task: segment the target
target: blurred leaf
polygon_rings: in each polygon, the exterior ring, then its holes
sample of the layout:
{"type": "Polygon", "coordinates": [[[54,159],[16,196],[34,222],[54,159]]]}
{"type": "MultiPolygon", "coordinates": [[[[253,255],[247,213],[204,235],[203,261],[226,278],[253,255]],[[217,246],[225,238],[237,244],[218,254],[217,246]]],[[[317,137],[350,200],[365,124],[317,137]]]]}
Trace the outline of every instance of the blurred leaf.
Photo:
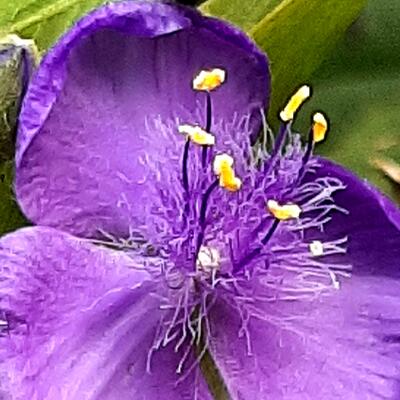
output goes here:
{"type": "Polygon", "coordinates": [[[240,27],[245,31],[249,31],[280,3],[283,0],[228,0],[208,0],[199,7],[202,12],[211,15],[224,19],[240,27]]]}
{"type": "Polygon", "coordinates": [[[372,160],[372,164],[379,170],[383,172],[389,179],[398,184],[400,184],[400,164],[396,163],[396,162],[389,158],[377,158],[372,160]]]}
{"type": "Polygon", "coordinates": [[[272,101],[270,111],[270,120],[274,120],[279,108],[283,105],[287,97],[293,92],[294,88],[307,81],[315,70],[332,50],[337,42],[359,14],[367,0],[354,0],[350,2],[341,0],[284,0],[280,2],[275,0],[264,1],[256,0],[247,2],[236,0],[227,2],[223,0],[209,0],[200,7],[203,11],[219,17],[226,18],[246,29],[262,49],[266,51],[271,62],[272,78],[272,101]]]}
{"type": "Polygon", "coordinates": [[[315,82],[314,87],[314,96],[304,108],[300,114],[296,126],[301,127],[300,131],[306,131],[309,124],[308,118],[311,112],[316,109],[323,109],[328,115],[331,122],[331,128],[327,140],[317,148],[318,152],[344,165],[362,177],[366,178],[394,198],[398,195],[389,181],[374,165],[374,160],[382,158],[391,158],[396,162],[400,162],[400,103],[396,106],[394,100],[397,100],[400,89],[400,78],[391,74],[383,74],[378,78],[371,74],[350,74],[348,75],[339,75],[334,78],[315,82]]]}
{"type": "Polygon", "coordinates": [[[71,26],[77,19],[90,10],[107,1],[103,0],[17,0],[13,1],[5,0],[0,0],[0,34],[15,33],[23,37],[28,37],[34,39],[38,46],[39,50],[45,50],[55,42],[57,38],[71,26]]]}
{"type": "Polygon", "coordinates": [[[13,163],[10,161],[0,163],[0,234],[13,230],[27,224],[15,201],[12,190],[12,179],[13,163]]]}
{"type": "Polygon", "coordinates": [[[24,220],[13,198],[11,187],[12,181],[12,160],[14,156],[14,142],[17,116],[22,98],[29,75],[29,71],[33,61],[27,48],[10,43],[4,43],[0,45],[0,234],[22,225],[24,220]]]}
{"type": "Polygon", "coordinates": [[[365,0],[353,0],[349,2],[341,0],[285,0],[250,31],[256,42],[266,51],[270,58],[272,71],[272,101],[270,115],[275,116],[278,110],[295,87],[309,79],[311,75],[332,50],[347,29],[359,14],[365,4],[365,0]]]}
{"type": "Polygon", "coordinates": [[[344,165],[377,186],[396,201],[400,202],[399,186],[386,176],[384,170],[376,168],[376,160],[389,159],[400,165],[400,78],[398,72],[400,61],[397,50],[400,49],[400,42],[394,39],[400,37],[400,3],[389,0],[370,0],[361,17],[348,33],[345,39],[340,46],[314,75],[311,80],[314,90],[314,95],[299,115],[297,127],[306,132],[309,125],[309,114],[316,109],[322,109],[330,116],[331,128],[328,140],[317,148],[318,152],[344,165]]]}

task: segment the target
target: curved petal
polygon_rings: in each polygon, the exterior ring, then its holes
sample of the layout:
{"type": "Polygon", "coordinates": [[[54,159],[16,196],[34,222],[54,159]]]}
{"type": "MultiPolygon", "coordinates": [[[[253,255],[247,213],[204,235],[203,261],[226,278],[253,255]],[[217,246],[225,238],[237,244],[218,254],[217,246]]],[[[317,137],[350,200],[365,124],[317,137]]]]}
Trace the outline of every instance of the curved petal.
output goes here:
{"type": "Polygon", "coordinates": [[[176,367],[181,355],[169,346],[154,353],[149,374],[147,364],[148,356],[160,318],[159,287],[149,281],[149,274],[138,267],[133,259],[125,254],[102,248],[50,228],[27,228],[4,237],[0,242],[0,272],[1,360],[0,364],[1,390],[12,398],[39,400],[84,400],[146,399],[162,397],[166,399],[193,398],[196,392],[200,399],[209,399],[204,383],[195,371],[180,385],[175,385],[178,378],[176,367]]]}
{"type": "MultiPolygon", "coordinates": [[[[338,212],[333,215],[331,221],[327,224],[323,236],[330,239],[348,236],[348,244],[347,253],[349,261],[353,268],[353,274],[384,275],[400,277],[400,211],[392,202],[376,189],[347,170],[325,159],[319,159],[320,166],[317,170],[315,175],[310,175],[309,179],[328,176],[338,178],[346,185],[346,189],[336,193],[334,199],[339,206],[348,210],[348,215],[338,212]]],[[[321,233],[313,233],[313,237],[321,237],[321,233]]]]}
{"type": "MultiPolygon", "coordinates": [[[[340,284],[325,292],[317,292],[312,296],[304,296],[301,288],[287,292],[286,296],[276,297],[270,285],[252,285],[253,301],[244,302],[243,297],[234,301],[221,301],[211,310],[212,355],[234,399],[272,398],[278,400],[346,399],[351,400],[364,399],[375,400],[400,398],[400,358],[400,313],[398,305],[400,300],[400,257],[399,210],[376,189],[359,179],[350,172],[324,159],[320,159],[317,171],[307,177],[310,181],[323,177],[338,178],[347,188],[334,194],[337,205],[348,210],[348,214],[338,212],[332,215],[332,220],[325,225],[324,232],[305,233],[311,238],[334,240],[348,236],[347,260],[353,267],[351,277],[339,275],[340,284]]],[[[304,293],[308,281],[304,279],[304,293]]]]}
{"type": "Polygon", "coordinates": [[[258,303],[259,313],[246,321],[240,320],[240,314],[227,303],[221,303],[212,310],[211,327],[213,336],[211,353],[234,400],[261,399],[289,400],[340,399],[353,400],[366,399],[373,400],[398,398],[400,394],[399,382],[400,374],[400,314],[398,305],[400,300],[400,282],[391,278],[361,277],[355,276],[342,284],[342,289],[308,302],[303,301],[279,302],[267,304],[258,303]],[[247,334],[243,336],[243,325],[247,334]]]}
{"type": "Polygon", "coordinates": [[[201,16],[197,11],[181,6],[156,2],[130,1],[110,4],[95,11],[82,19],[50,50],[33,79],[24,102],[19,124],[16,177],[16,193],[23,211],[33,222],[55,227],[88,237],[95,235],[100,228],[116,235],[125,235],[130,225],[135,227],[145,224],[146,203],[151,203],[152,189],[155,178],[148,173],[148,160],[162,160],[180,156],[184,142],[179,138],[174,144],[175,127],[179,122],[204,124],[205,93],[194,93],[190,81],[202,68],[221,67],[227,69],[227,83],[212,93],[213,111],[213,130],[222,142],[230,130],[223,127],[227,124],[243,124],[243,117],[247,122],[246,133],[256,134],[261,122],[260,110],[268,99],[269,73],[266,58],[243,33],[223,22],[201,16]]]}

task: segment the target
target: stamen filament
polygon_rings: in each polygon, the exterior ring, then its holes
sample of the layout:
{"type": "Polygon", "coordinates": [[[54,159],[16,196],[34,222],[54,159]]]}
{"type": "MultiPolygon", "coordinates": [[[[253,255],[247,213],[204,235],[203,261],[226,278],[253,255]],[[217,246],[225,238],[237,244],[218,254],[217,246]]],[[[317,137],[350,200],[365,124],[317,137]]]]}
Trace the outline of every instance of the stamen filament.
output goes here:
{"type": "Polygon", "coordinates": [[[200,230],[197,240],[195,258],[195,262],[197,262],[198,256],[203,242],[206,217],[207,207],[209,199],[212,193],[219,185],[219,181],[217,178],[208,188],[204,194],[202,198],[200,210],[199,222],[200,230]]]}
{"type": "Polygon", "coordinates": [[[265,236],[261,241],[262,245],[266,245],[271,238],[275,232],[280,222],[281,221],[277,218],[275,218],[273,223],[265,236]]]}
{"type": "Polygon", "coordinates": [[[203,196],[201,205],[199,222],[202,227],[204,226],[206,217],[207,205],[209,198],[211,194],[219,185],[219,180],[217,179],[212,183],[206,191],[203,196]]]}
{"type": "Polygon", "coordinates": [[[239,262],[235,264],[233,269],[233,273],[237,272],[241,269],[245,269],[243,267],[251,261],[257,256],[260,254],[263,248],[269,241],[278,228],[280,221],[278,218],[275,218],[264,238],[261,240],[262,246],[257,247],[243,257],[239,262]]]}
{"type": "MultiPolygon", "coordinates": [[[[211,96],[209,91],[207,91],[206,94],[206,116],[205,129],[207,132],[211,132],[212,118],[212,105],[211,96]]],[[[208,146],[203,146],[202,153],[202,165],[203,169],[205,168],[207,164],[207,160],[208,146]]]]}
{"type": "Polygon", "coordinates": [[[212,116],[212,104],[210,92],[206,92],[206,122],[205,126],[206,126],[205,130],[208,132],[211,132],[212,116]]]}
{"type": "Polygon", "coordinates": [[[300,169],[296,183],[298,184],[301,180],[303,178],[304,174],[305,167],[312,155],[316,144],[324,139],[328,129],[328,123],[326,117],[321,113],[319,112],[314,114],[313,119],[313,123],[309,132],[307,146],[304,156],[303,155],[302,165],[300,169]]]}
{"type": "Polygon", "coordinates": [[[292,121],[287,121],[289,122],[281,122],[280,129],[273,148],[272,151],[271,155],[268,161],[268,166],[265,175],[269,175],[274,167],[278,158],[281,153],[281,151],[284,146],[292,121]]]}
{"type": "Polygon", "coordinates": [[[313,136],[313,129],[311,128],[309,132],[308,137],[307,147],[302,160],[302,164],[298,174],[298,177],[296,181],[296,185],[299,184],[304,176],[305,168],[313,153],[315,145],[315,142],[313,136]]]}
{"type": "Polygon", "coordinates": [[[184,190],[187,192],[189,191],[189,187],[188,168],[188,160],[190,144],[190,140],[191,139],[187,138],[184,148],[182,163],[182,178],[184,190]]]}

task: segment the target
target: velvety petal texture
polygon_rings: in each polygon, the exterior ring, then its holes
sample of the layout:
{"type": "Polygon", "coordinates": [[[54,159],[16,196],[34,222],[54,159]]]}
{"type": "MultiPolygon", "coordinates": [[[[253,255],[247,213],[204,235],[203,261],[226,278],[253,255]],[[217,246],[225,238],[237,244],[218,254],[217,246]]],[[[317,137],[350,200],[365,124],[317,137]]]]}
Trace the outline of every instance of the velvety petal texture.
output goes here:
{"type": "Polygon", "coordinates": [[[212,94],[213,116],[213,129],[220,143],[229,137],[232,126],[240,126],[245,118],[247,128],[243,130],[243,139],[248,141],[248,134],[254,137],[261,125],[261,110],[265,108],[269,91],[269,72],[266,58],[244,34],[226,23],[201,16],[197,11],[180,6],[158,2],[129,1],[115,3],[102,7],[83,18],[64,36],[46,56],[31,83],[20,117],[15,188],[20,205],[25,213],[33,222],[59,228],[83,236],[94,236],[102,229],[117,236],[126,235],[130,226],[138,227],[145,224],[146,204],[154,193],[152,189],[156,178],[148,172],[149,161],[158,160],[167,153],[169,157],[180,158],[183,145],[176,146],[175,139],[164,133],[168,124],[175,132],[179,123],[204,124],[206,96],[204,92],[195,92],[190,85],[194,77],[201,69],[218,67],[227,70],[226,83],[212,94]]]}
{"type": "Polygon", "coordinates": [[[233,306],[232,302],[220,300],[211,312],[212,355],[234,399],[272,398],[278,400],[346,399],[350,400],[367,399],[371,400],[386,399],[394,400],[400,397],[399,379],[400,375],[400,314],[398,305],[400,301],[400,283],[398,279],[400,267],[400,238],[399,229],[400,211],[386,198],[375,189],[338,165],[323,159],[317,159],[320,167],[306,178],[311,180],[326,176],[340,179],[347,188],[334,194],[336,204],[347,209],[349,214],[334,213],[323,232],[307,232],[306,239],[333,240],[348,236],[348,252],[339,259],[345,258],[352,266],[352,275],[339,277],[339,286],[327,292],[303,299],[300,292],[287,299],[266,300],[265,293],[258,293],[255,285],[254,297],[258,301],[242,309],[233,306]]]}
{"type": "Polygon", "coordinates": [[[179,376],[175,369],[183,354],[174,351],[173,344],[158,351],[149,360],[149,353],[161,317],[160,300],[164,289],[149,280],[149,275],[135,260],[123,253],[101,248],[50,228],[27,228],[1,238],[0,244],[0,307],[1,311],[0,364],[1,390],[14,400],[78,400],[152,399],[156,398],[209,399],[204,383],[197,372],[189,373],[184,382],[178,385],[179,376]]]}
{"type": "MultiPolygon", "coordinates": [[[[308,179],[314,179],[325,176],[338,178],[347,188],[338,192],[335,196],[336,203],[347,210],[348,214],[340,213],[332,214],[332,220],[326,226],[324,230],[324,237],[328,240],[343,237],[348,237],[347,258],[352,267],[352,274],[400,277],[400,211],[388,198],[367,182],[360,179],[344,168],[328,160],[319,159],[320,166],[314,174],[310,174],[308,179]]],[[[311,236],[321,237],[321,233],[315,232],[306,232],[311,236]]]]}
{"type": "Polygon", "coordinates": [[[343,283],[341,289],[327,296],[317,298],[309,302],[304,301],[278,302],[274,304],[257,303],[258,314],[247,321],[241,320],[239,312],[226,303],[216,305],[212,313],[211,329],[213,333],[212,354],[234,400],[273,398],[279,400],[347,399],[352,400],[366,399],[373,400],[384,399],[397,400],[400,395],[398,383],[400,363],[399,350],[400,311],[398,306],[400,299],[400,285],[398,281],[387,278],[355,276],[343,283]]]}

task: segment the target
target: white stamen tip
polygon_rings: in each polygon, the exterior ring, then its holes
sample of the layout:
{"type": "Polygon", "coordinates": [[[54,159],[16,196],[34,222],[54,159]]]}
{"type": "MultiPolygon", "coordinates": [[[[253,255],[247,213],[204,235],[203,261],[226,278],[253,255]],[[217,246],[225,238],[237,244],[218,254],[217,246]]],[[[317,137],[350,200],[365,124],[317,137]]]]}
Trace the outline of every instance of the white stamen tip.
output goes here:
{"type": "Polygon", "coordinates": [[[196,263],[197,270],[207,272],[211,272],[212,270],[219,269],[220,265],[220,255],[217,249],[211,247],[205,246],[201,246],[196,263]]]}
{"type": "Polygon", "coordinates": [[[322,256],[324,253],[324,247],[322,242],[317,240],[310,242],[309,248],[312,255],[317,257],[318,256],[322,256]]]}

